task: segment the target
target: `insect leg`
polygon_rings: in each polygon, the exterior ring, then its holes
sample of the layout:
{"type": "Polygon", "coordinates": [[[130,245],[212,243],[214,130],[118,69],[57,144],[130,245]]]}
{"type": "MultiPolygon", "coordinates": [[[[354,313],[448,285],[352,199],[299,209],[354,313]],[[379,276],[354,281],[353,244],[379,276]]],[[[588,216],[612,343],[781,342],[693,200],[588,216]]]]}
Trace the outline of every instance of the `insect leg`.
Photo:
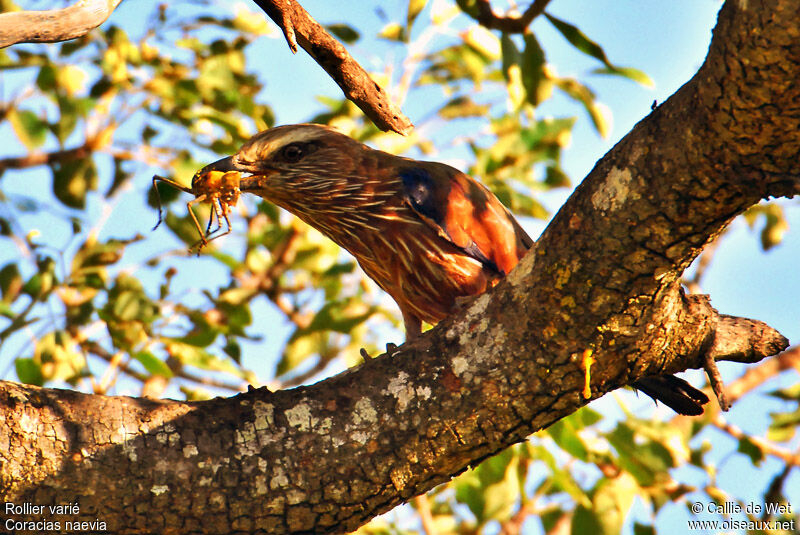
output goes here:
{"type": "Polygon", "coordinates": [[[204,194],[199,196],[198,196],[187,203],[187,208],[189,213],[200,236],[200,240],[190,247],[193,248],[199,245],[198,250],[198,254],[201,249],[206,246],[208,242],[200,224],[197,218],[192,209],[192,205],[205,201],[208,195],[204,194]]]}
{"type": "Polygon", "coordinates": [[[158,221],[152,230],[154,230],[161,224],[163,219],[162,214],[162,203],[159,190],[158,191],[157,182],[164,182],[178,189],[187,193],[192,193],[192,189],[184,186],[170,179],[155,174],[152,181],[157,200],[158,212],[158,221]]]}

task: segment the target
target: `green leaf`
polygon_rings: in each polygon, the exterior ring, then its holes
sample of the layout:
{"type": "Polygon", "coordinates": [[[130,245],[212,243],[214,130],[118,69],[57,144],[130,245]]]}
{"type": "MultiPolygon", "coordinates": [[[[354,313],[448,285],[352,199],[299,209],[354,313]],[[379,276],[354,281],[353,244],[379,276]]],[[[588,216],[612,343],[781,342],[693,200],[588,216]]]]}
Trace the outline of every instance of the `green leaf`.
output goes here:
{"type": "Polygon", "coordinates": [[[600,535],[616,535],[622,532],[622,526],[635,498],[639,488],[634,479],[628,475],[624,473],[612,479],[604,479],[599,481],[592,499],[592,506],[594,517],[598,522],[600,529],[590,532],[600,535]]]}
{"type": "Polygon", "coordinates": [[[596,74],[620,76],[634,81],[645,87],[651,88],[655,87],[655,82],[644,72],[638,69],[629,67],[610,66],[612,67],[601,67],[593,70],[592,73],[596,74]]]}
{"type": "Polygon", "coordinates": [[[24,145],[30,150],[35,149],[44,144],[48,130],[48,125],[33,112],[29,110],[18,110],[13,108],[6,111],[6,118],[10,123],[17,136],[24,145]]]}
{"type": "Polygon", "coordinates": [[[485,116],[489,113],[490,107],[486,105],[479,104],[475,102],[468,96],[459,96],[446,103],[443,107],[439,109],[438,113],[441,118],[450,120],[459,118],[474,117],[481,117],[485,116]]]}
{"type": "Polygon", "coordinates": [[[768,395],[786,401],[800,401],[800,383],[783,389],[775,390],[768,392],[768,395]]]}
{"type": "Polygon", "coordinates": [[[579,29],[574,25],[545,13],[546,17],[565,38],[576,48],[582,52],[600,61],[604,64],[605,68],[596,69],[594,72],[600,74],[608,74],[620,76],[630,79],[648,87],[654,87],[654,82],[643,72],[637,69],[628,67],[620,67],[611,63],[601,46],[589,38],[579,29]]]}
{"type": "Polygon", "coordinates": [[[40,386],[44,385],[44,377],[41,370],[41,365],[31,358],[17,358],[15,361],[15,369],[20,382],[33,385],[40,386]]]}
{"type": "Polygon", "coordinates": [[[607,439],[617,452],[619,456],[617,460],[620,466],[633,475],[641,486],[649,486],[666,477],[667,471],[675,466],[675,461],[671,452],[662,444],[640,432],[635,432],[633,426],[637,425],[637,421],[633,420],[628,423],[619,423],[614,431],[606,434],[607,439]]]}
{"type": "Polygon", "coordinates": [[[427,0],[409,0],[408,4],[407,17],[407,21],[406,28],[409,33],[414,22],[418,16],[425,7],[427,3],[427,0]]]}
{"type": "Polygon", "coordinates": [[[208,347],[214,342],[219,334],[219,330],[213,328],[205,324],[192,329],[189,333],[177,339],[182,342],[189,345],[197,347],[208,347]]]}
{"type": "Polygon", "coordinates": [[[349,25],[345,24],[331,24],[324,27],[331,33],[347,44],[354,44],[360,37],[359,32],[349,25]]]}
{"type": "Polygon", "coordinates": [[[47,92],[54,90],[56,86],[56,69],[52,64],[48,63],[41,67],[36,79],[36,84],[42,91],[47,92]]]}
{"type": "Polygon", "coordinates": [[[760,466],[761,462],[766,458],[762,449],[748,437],[745,436],[738,440],[738,444],[737,451],[746,455],[750,458],[751,462],[756,466],[760,466]]]}
{"type": "Polygon", "coordinates": [[[552,93],[552,83],[548,78],[544,70],[546,60],[544,52],[533,33],[524,34],[525,48],[522,54],[521,64],[522,74],[522,81],[526,91],[527,99],[533,106],[537,106],[542,102],[548,99],[552,93]]]}
{"type": "Polygon", "coordinates": [[[597,59],[603,63],[609,68],[615,68],[608,59],[605,53],[600,45],[590,39],[580,30],[572,24],[552,16],[548,13],[544,13],[547,18],[562,35],[566,38],[569,43],[582,52],[597,59]]]}
{"type": "Polygon", "coordinates": [[[793,437],[798,426],[800,426],[800,407],[792,412],[774,413],[770,414],[771,421],[767,433],[767,439],[776,442],[785,442],[789,440],[793,437]]]}
{"type": "Polygon", "coordinates": [[[276,375],[280,376],[290,372],[313,356],[323,354],[329,346],[329,341],[330,333],[321,332],[305,333],[295,331],[284,349],[283,354],[277,365],[276,371],[276,375]]]}
{"type": "Polygon", "coordinates": [[[373,314],[374,309],[368,308],[364,311],[364,306],[354,301],[349,300],[326,303],[317,313],[307,328],[302,331],[306,332],[321,331],[334,331],[346,334],[350,333],[355,327],[368,319],[373,314]]]}
{"type": "Polygon", "coordinates": [[[602,530],[602,525],[599,516],[589,507],[582,505],[578,505],[575,509],[571,524],[571,535],[601,534],[602,530]]]}
{"type": "Polygon", "coordinates": [[[510,518],[514,507],[519,499],[521,491],[521,483],[517,473],[519,458],[517,448],[509,448],[481,463],[478,467],[468,471],[455,479],[456,495],[456,500],[467,505],[475,516],[480,524],[493,520],[502,522],[510,518]]]}
{"type": "Polygon", "coordinates": [[[236,363],[241,365],[241,346],[234,338],[229,338],[226,343],[223,347],[223,351],[235,361],[236,363]]]}
{"type": "Polygon", "coordinates": [[[560,167],[554,166],[549,166],[546,168],[545,181],[544,179],[545,184],[551,187],[568,187],[571,185],[571,181],[569,177],[560,167]]]}
{"type": "Polygon", "coordinates": [[[173,373],[166,363],[151,353],[146,351],[134,353],[133,358],[141,363],[143,366],[150,374],[163,376],[169,378],[173,377],[173,373]]]}
{"type": "Polygon", "coordinates": [[[192,366],[202,370],[223,372],[242,377],[242,371],[229,360],[217,357],[205,350],[191,345],[182,343],[178,341],[171,340],[165,343],[165,344],[170,355],[186,366],[192,366]]]}
{"type": "Polygon", "coordinates": [[[22,287],[21,291],[35,299],[40,299],[49,294],[56,282],[55,273],[55,261],[49,257],[43,257],[37,260],[37,271],[22,287]]]}
{"type": "Polygon", "coordinates": [[[456,0],[456,4],[458,5],[461,10],[473,18],[477,18],[480,14],[480,10],[477,5],[477,0],[456,0]]]}
{"type": "Polygon", "coordinates": [[[654,526],[650,525],[641,524],[634,521],[633,530],[634,535],[656,535],[656,532],[654,526]]]}
{"type": "Polygon", "coordinates": [[[88,192],[96,189],[98,180],[96,166],[91,158],[84,158],[79,160],[64,162],[54,162],[51,166],[53,177],[53,194],[68,207],[81,209],[85,207],[86,196],[88,192]]]}
{"type": "Polygon", "coordinates": [[[7,263],[0,271],[0,290],[2,293],[2,302],[9,303],[13,302],[22,290],[23,282],[19,269],[16,263],[7,263]]]}
{"type": "Polygon", "coordinates": [[[597,422],[600,417],[598,413],[587,408],[584,408],[560,420],[546,429],[545,434],[549,435],[557,444],[561,448],[577,459],[584,461],[588,461],[589,453],[584,441],[578,433],[580,430],[597,422]]]}
{"type": "Polygon", "coordinates": [[[392,22],[383,27],[377,36],[389,40],[402,42],[406,41],[407,37],[407,33],[404,27],[399,24],[395,22],[392,22]]]}
{"type": "Polygon", "coordinates": [[[545,447],[540,444],[535,444],[531,442],[526,442],[523,451],[528,459],[543,462],[550,472],[547,478],[543,481],[542,486],[548,487],[548,494],[563,492],[567,493],[574,499],[576,503],[590,506],[590,501],[585,491],[576,481],[571,471],[562,467],[558,462],[553,454],[545,447]]]}
{"type": "Polygon", "coordinates": [[[788,226],[782,206],[774,202],[770,203],[760,204],[752,207],[745,212],[744,216],[750,227],[753,228],[759,216],[763,216],[764,224],[760,234],[762,248],[766,251],[779,244],[783,241],[784,234],[788,230],[788,226]]]}
{"type": "Polygon", "coordinates": [[[581,103],[589,114],[594,126],[597,131],[603,138],[607,138],[610,130],[610,122],[604,111],[595,100],[595,95],[589,88],[574,79],[568,78],[558,78],[553,81],[557,86],[569,96],[581,103]]]}

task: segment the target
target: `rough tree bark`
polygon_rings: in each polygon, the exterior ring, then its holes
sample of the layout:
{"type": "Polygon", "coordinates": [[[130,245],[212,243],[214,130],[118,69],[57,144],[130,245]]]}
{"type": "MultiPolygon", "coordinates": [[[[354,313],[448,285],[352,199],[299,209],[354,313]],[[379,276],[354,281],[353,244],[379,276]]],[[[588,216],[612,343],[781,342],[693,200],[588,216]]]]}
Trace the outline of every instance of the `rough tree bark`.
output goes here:
{"type": "Polygon", "coordinates": [[[591,371],[591,395],[595,398],[644,376],[702,366],[705,357],[752,362],[785,349],[788,341],[764,323],[718,314],[704,297],[684,296],[678,277],[700,251],[737,214],[765,197],[800,193],[800,15],[797,0],[765,2],[728,0],[721,12],[707,59],[694,78],[632,130],[591,172],[556,216],[532,251],[503,283],[417,341],[315,385],[277,392],[256,390],[230,398],[194,403],[97,396],[0,382],[0,500],[20,504],[80,504],[80,512],[69,519],[101,520],[117,533],[343,532],[354,528],[581,407],[584,375],[578,355],[591,347],[597,360],[591,371]]]}

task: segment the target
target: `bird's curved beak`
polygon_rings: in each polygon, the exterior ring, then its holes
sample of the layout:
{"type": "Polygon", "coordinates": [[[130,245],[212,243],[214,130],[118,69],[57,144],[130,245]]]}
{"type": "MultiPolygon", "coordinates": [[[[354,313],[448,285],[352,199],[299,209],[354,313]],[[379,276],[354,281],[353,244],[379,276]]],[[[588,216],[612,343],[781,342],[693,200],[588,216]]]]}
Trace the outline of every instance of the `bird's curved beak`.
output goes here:
{"type": "Polygon", "coordinates": [[[200,176],[205,175],[212,171],[226,172],[235,171],[242,171],[234,162],[233,157],[229,156],[216,161],[207,165],[195,173],[195,176],[200,176]]]}

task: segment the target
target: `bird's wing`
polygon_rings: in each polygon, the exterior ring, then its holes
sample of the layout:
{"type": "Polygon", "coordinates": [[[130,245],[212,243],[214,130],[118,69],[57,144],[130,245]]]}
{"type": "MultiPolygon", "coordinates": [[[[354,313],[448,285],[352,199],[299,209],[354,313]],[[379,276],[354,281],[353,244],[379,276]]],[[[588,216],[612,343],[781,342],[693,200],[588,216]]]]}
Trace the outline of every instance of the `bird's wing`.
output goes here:
{"type": "Polygon", "coordinates": [[[430,162],[423,162],[400,171],[406,203],[419,217],[442,237],[457,246],[467,254],[503,275],[511,271],[528,249],[532,246],[533,242],[510,213],[490,191],[470,177],[447,165],[430,162]]]}

